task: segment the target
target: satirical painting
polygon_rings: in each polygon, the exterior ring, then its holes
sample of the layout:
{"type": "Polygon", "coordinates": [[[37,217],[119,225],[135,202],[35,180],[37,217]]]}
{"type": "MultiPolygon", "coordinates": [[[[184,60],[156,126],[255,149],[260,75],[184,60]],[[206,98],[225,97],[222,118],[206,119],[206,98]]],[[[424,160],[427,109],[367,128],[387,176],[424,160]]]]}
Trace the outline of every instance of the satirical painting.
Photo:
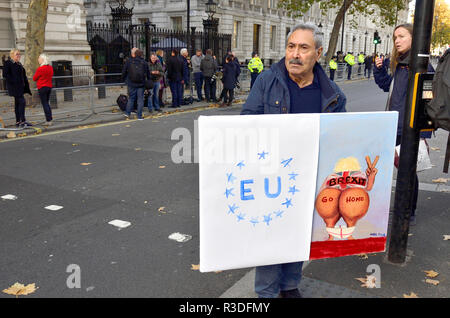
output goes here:
{"type": "Polygon", "coordinates": [[[396,113],[346,113],[344,114],[322,115],[321,121],[320,149],[311,251],[311,259],[384,251],[386,241],[393,168],[393,163],[395,143],[395,133],[396,113]]]}
{"type": "Polygon", "coordinates": [[[393,167],[397,114],[393,112],[377,113],[306,114],[239,116],[217,116],[199,117],[199,142],[200,234],[200,270],[203,272],[266,265],[381,251],[385,249],[393,167]]]}

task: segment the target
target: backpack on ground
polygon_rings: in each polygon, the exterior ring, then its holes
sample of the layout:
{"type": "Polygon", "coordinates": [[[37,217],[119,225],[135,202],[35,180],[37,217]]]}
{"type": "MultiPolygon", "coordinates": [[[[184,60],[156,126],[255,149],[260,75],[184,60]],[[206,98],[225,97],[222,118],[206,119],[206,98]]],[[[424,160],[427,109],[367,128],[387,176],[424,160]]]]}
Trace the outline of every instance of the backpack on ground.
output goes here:
{"type": "MultiPolygon", "coordinates": [[[[433,80],[433,99],[426,106],[427,113],[433,123],[435,129],[441,128],[450,132],[450,47],[439,60],[433,80]]],[[[450,157],[450,133],[449,133],[445,158],[443,172],[448,173],[450,157]]]]}
{"type": "Polygon", "coordinates": [[[137,59],[131,60],[128,69],[128,76],[129,80],[133,83],[140,84],[144,84],[145,77],[144,66],[141,60],[137,59]]]}
{"type": "Polygon", "coordinates": [[[124,110],[125,112],[128,101],[128,97],[126,95],[122,94],[120,94],[116,101],[119,107],[123,112],[124,110]]]}

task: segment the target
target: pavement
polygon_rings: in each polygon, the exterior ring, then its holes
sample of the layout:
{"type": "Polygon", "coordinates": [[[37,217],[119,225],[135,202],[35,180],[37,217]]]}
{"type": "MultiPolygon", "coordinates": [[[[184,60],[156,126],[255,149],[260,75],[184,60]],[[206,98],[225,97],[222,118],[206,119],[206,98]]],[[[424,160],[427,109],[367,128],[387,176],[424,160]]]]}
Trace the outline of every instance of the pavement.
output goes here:
{"type": "MultiPolygon", "coordinates": [[[[450,187],[446,185],[431,184],[427,179],[424,183],[419,173],[420,182],[416,225],[409,228],[407,256],[405,262],[400,264],[391,263],[387,258],[388,252],[317,260],[304,263],[303,276],[299,288],[304,298],[448,298],[450,294],[450,187]],[[363,279],[370,275],[377,277],[376,285],[371,288],[362,286],[363,284],[358,278],[363,279]]],[[[28,120],[35,123],[33,127],[15,131],[13,124],[13,111],[0,113],[3,118],[7,118],[4,129],[0,130],[0,140],[7,138],[19,138],[27,136],[77,128],[91,127],[101,124],[125,120],[118,107],[112,103],[95,109],[95,113],[87,107],[80,111],[80,107],[76,105],[59,110],[54,110],[54,125],[47,127],[42,126],[44,115],[41,110],[29,115],[28,120]]],[[[219,298],[256,298],[254,291],[254,269],[249,268],[247,273],[229,289],[222,294],[219,298]]],[[[219,104],[212,104],[204,102],[194,102],[193,104],[174,109],[165,107],[162,113],[150,114],[145,110],[144,117],[166,117],[182,112],[197,111],[217,108],[219,104]]],[[[437,141],[430,140],[431,147],[445,149],[444,141],[446,132],[440,131],[437,141]]],[[[238,101],[229,110],[237,114],[246,95],[240,95],[238,101]]],[[[395,188],[395,182],[393,182],[391,205],[391,212],[393,209],[395,188]]],[[[446,178],[449,176],[439,171],[434,176],[446,178]]],[[[389,248],[389,233],[386,248],[389,248]]]]}
{"type": "MultiPolygon", "coordinates": [[[[58,108],[52,110],[53,120],[51,126],[45,126],[45,115],[40,105],[28,107],[26,107],[26,119],[34,126],[25,128],[17,128],[15,125],[14,107],[10,104],[6,103],[0,106],[0,139],[8,139],[24,137],[49,132],[73,129],[74,128],[87,128],[96,125],[125,120],[123,113],[118,106],[115,100],[120,93],[127,93],[123,90],[116,90],[115,93],[104,99],[99,103],[95,100],[95,107],[86,106],[86,102],[82,104],[74,102],[68,103],[59,103],[58,108]]],[[[155,118],[168,115],[174,113],[189,111],[196,111],[209,108],[217,108],[220,103],[209,103],[202,101],[176,108],[165,107],[161,108],[161,113],[154,111],[150,114],[146,106],[143,111],[144,118],[155,118]]],[[[131,120],[137,119],[136,114],[132,112],[131,120]]],[[[12,97],[7,97],[3,96],[3,99],[8,98],[12,101],[12,97]]],[[[241,102],[237,97],[236,102],[241,102]]]]}

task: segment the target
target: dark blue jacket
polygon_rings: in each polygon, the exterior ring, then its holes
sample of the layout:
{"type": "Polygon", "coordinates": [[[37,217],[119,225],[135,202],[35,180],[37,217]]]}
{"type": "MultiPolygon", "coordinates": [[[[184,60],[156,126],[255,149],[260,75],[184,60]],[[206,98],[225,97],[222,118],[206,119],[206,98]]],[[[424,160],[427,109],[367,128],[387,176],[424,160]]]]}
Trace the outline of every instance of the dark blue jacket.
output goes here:
{"type": "Polygon", "coordinates": [[[123,68],[122,73],[122,80],[126,82],[129,87],[139,88],[140,87],[144,87],[145,85],[145,79],[150,79],[151,77],[148,64],[142,57],[132,57],[128,58],[123,68]],[[129,67],[131,63],[140,65],[141,70],[144,74],[144,78],[142,82],[143,83],[135,83],[128,79],[128,73],[129,67]]]}
{"type": "MultiPolygon", "coordinates": [[[[394,83],[389,102],[388,109],[392,111],[399,111],[397,130],[397,135],[401,137],[403,126],[406,100],[406,96],[408,87],[409,65],[409,52],[400,58],[393,76],[388,74],[387,69],[384,64],[381,68],[377,68],[374,64],[374,70],[373,72],[376,84],[385,92],[389,92],[392,81],[394,79],[394,83]]],[[[431,133],[422,133],[421,136],[423,138],[431,136],[431,133]]],[[[428,72],[435,72],[430,63],[428,66],[428,72]]]]}
{"type": "Polygon", "coordinates": [[[228,62],[223,65],[223,76],[222,80],[224,88],[229,89],[234,89],[236,85],[237,80],[237,76],[236,65],[232,62],[228,62]]]}
{"type": "MultiPolygon", "coordinates": [[[[291,112],[290,97],[286,76],[285,57],[277,63],[272,65],[270,69],[261,73],[256,80],[244,105],[241,114],[278,114],[291,112]]],[[[329,78],[320,65],[317,62],[314,67],[314,71],[318,76],[321,93],[321,112],[345,112],[346,97],[339,87],[332,81],[329,78]]]]}
{"type": "Polygon", "coordinates": [[[181,56],[183,60],[183,79],[186,85],[189,81],[190,75],[189,68],[189,64],[187,59],[183,56],[181,56]]]}

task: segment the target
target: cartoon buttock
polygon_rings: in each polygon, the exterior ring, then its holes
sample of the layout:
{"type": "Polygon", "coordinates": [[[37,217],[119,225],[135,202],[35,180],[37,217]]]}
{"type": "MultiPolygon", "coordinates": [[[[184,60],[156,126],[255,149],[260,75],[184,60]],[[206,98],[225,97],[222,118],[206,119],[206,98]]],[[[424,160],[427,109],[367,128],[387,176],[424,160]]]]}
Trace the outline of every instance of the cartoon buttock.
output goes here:
{"type": "Polygon", "coordinates": [[[373,187],[376,175],[378,171],[375,166],[380,156],[376,157],[373,164],[368,156],[366,156],[367,169],[365,173],[361,171],[361,167],[357,159],[353,157],[343,158],[338,161],[334,168],[334,173],[328,176],[325,180],[320,189],[319,194],[316,199],[315,206],[318,213],[323,219],[325,223],[328,235],[328,240],[341,239],[353,239],[352,235],[358,220],[365,216],[369,208],[370,200],[368,193],[373,187]],[[346,224],[345,228],[335,226],[342,216],[346,224]]]}

